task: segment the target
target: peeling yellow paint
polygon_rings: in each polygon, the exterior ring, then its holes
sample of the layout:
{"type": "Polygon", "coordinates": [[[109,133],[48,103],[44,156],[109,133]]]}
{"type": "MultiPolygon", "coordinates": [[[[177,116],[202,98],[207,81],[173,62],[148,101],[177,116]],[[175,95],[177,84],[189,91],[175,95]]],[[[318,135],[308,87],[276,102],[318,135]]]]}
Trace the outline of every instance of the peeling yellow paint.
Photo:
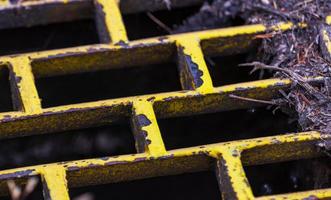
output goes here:
{"type": "Polygon", "coordinates": [[[49,166],[46,168],[41,168],[39,172],[41,176],[44,187],[44,196],[45,196],[49,195],[50,199],[59,200],[69,200],[68,188],[67,187],[66,172],[64,168],[60,166],[56,166],[52,165],[54,166],[49,166]]]}
{"type": "Polygon", "coordinates": [[[147,101],[139,101],[139,100],[134,102],[133,107],[136,116],[143,115],[150,123],[149,125],[141,127],[144,132],[145,130],[147,135],[145,139],[146,139],[145,143],[147,143],[145,147],[146,151],[149,155],[158,157],[164,155],[166,155],[166,151],[162,138],[157,122],[152,103],[147,101]]]}
{"type": "MultiPolygon", "coordinates": [[[[208,161],[211,160],[221,165],[221,159],[227,167],[230,182],[228,186],[234,193],[236,199],[302,199],[313,195],[319,198],[331,198],[331,193],[329,189],[261,197],[255,198],[247,181],[242,165],[268,161],[264,155],[254,152],[260,149],[276,149],[277,154],[269,155],[274,162],[281,161],[280,154],[289,159],[316,156],[317,153],[312,151],[313,145],[321,139],[321,134],[317,132],[308,132],[242,140],[178,149],[167,151],[165,147],[156,117],[156,112],[161,115],[169,116],[204,112],[216,109],[221,110],[244,108],[228,98],[230,94],[234,93],[238,95],[244,94],[254,98],[270,99],[278,94],[278,89],[288,87],[292,82],[287,79],[272,79],[255,81],[218,87],[213,87],[212,81],[204,59],[205,50],[201,43],[208,41],[216,41],[220,52],[229,49],[242,48],[233,43],[226,43],[227,39],[242,36],[248,36],[252,38],[257,34],[261,34],[272,31],[285,31],[294,28],[303,28],[308,25],[300,24],[296,26],[291,23],[285,22],[268,27],[261,24],[224,28],[143,39],[129,42],[119,7],[119,0],[95,0],[101,6],[105,24],[105,29],[111,41],[100,44],[37,52],[28,53],[12,56],[0,56],[0,63],[10,66],[11,72],[16,79],[15,83],[23,109],[19,111],[0,113],[0,137],[19,137],[23,131],[26,135],[58,130],[64,124],[67,129],[74,129],[87,124],[94,125],[100,122],[98,117],[116,115],[131,117],[138,120],[139,116],[144,116],[145,122],[137,122],[139,130],[146,132],[144,152],[135,154],[55,163],[0,171],[0,178],[2,182],[11,177],[19,178],[40,175],[43,181],[47,185],[51,199],[62,200],[68,200],[68,182],[104,183],[101,178],[120,180],[122,176],[130,180],[136,179],[137,171],[146,177],[164,175],[171,173],[190,171],[210,167],[208,161]],[[155,62],[175,54],[183,56],[188,56],[197,67],[201,72],[201,76],[196,78],[196,74],[189,74],[193,82],[199,77],[202,81],[201,86],[194,83],[192,90],[179,91],[112,99],[46,108],[42,108],[33,77],[53,76],[74,73],[125,67],[130,60],[123,60],[129,53],[137,55],[146,62],[155,62]],[[162,48],[163,54],[153,55],[156,47],[162,48]],[[172,47],[182,48],[184,52],[178,52],[172,47]],[[186,161],[178,165],[178,159],[183,159],[186,161]],[[144,53],[146,49],[151,49],[148,53],[144,53]],[[118,171],[111,171],[116,166],[118,171]],[[110,60],[109,55],[115,55],[110,60]],[[302,144],[299,149],[297,144],[302,144]],[[161,165],[164,169],[160,170],[161,165]]],[[[24,1],[24,6],[54,3],[54,0],[41,0],[39,1],[24,1]]],[[[331,47],[330,40],[327,36],[324,40],[330,53],[331,47]]],[[[57,3],[69,4],[75,1],[67,0],[56,0],[57,3]]],[[[0,1],[0,8],[5,8],[9,1],[5,0],[0,1]]],[[[331,24],[331,17],[326,17],[326,23],[331,24]]],[[[319,76],[311,80],[320,80],[319,76]]],[[[140,63],[133,59],[132,63],[140,63]]],[[[230,191],[221,191],[225,194],[230,191]]],[[[112,123],[111,119],[106,123],[112,123]]],[[[0,188],[5,186],[0,184],[0,188]]]]}
{"type": "Polygon", "coordinates": [[[25,57],[16,57],[18,58],[13,58],[9,63],[9,64],[12,68],[13,73],[17,82],[17,88],[23,105],[22,105],[25,112],[31,114],[35,114],[40,113],[42,112],[40,99],[39,98],[36,87],[34,83],[34,77],[32,71],[31,65],[29,59],[25,57]]]}
{"type": "Polygon", "coordinates": [[[96,0],[96,1],[103,6],[100,7],[102,7],[104,14],[105,21],[105,25],[110,34],[111,42],[115,44],[119,42],[126,42],[128,41],[125,28],[118,5],[119,5],[117,0],[96,0]]]}

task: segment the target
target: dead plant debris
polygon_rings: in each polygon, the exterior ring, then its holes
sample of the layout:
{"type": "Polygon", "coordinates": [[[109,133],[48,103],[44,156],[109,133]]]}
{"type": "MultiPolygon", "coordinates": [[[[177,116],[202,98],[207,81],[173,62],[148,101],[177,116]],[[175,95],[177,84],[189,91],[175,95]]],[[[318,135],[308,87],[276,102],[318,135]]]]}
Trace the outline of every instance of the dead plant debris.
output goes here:
{"type": "MultiPolygon", "coordinates": [[[[331,57],[325,45],[325,38],[323,34],[328,34],[331,38],[331,26],[326,23],[326,17],[331,14],[331,0],[220,0],[213,0],[211,1],[206,1],[199,12],[185,20],[181,26],[175,28],[173,32],[183,32],[222,27],[228,26],[234,19],[239,18],[244,19],[246,24],[252,24],[261,23],[269,26],[281,22],[293,22],[296,26],[289,31],[283,32],[278,32],[272,31],[261,35],[257,35],[256,39],[262,39],[262,45],[259,47],[257,59],[250,63],[242,64],[245,66],[255,66],[254,70],[272,70],[275,77],[288,78],[294,82],[288,93],[281,92],[284,96],[276,101],[283,110],[291,110],[295,112],[302,131],[316,130],[326,134],[331,134],[331,104],[330,97],[331,82],[330,78],[331,74],[331,57]],[[320,77],[320,81],[314,81],[308,80],[313,77],[320,77]],[[297,28],[301,24],[307,24],[306,28],[297,28]]],[[[326,140],[319,144],[327,150],[331,150],[331,142],[326,140]]]]}
{"type": "MultiPolygon", "coordinates": [[[[256,59],[251,62],[242,64],[241,66],[254,66],[253,72],[267,70],[274,72],[274,77],[292,79],[292,84],[288,91],[280,91],[282,97],[271,101],[266,101],[234,96],[230,97],[246,101],[253,101],[274,106],[295,117],[300,127],[301,131],[318,131],[326,135],[331,135],[331,57],[326,44],[331,36],[331,25],[326,24],[326,17],[331,14],[331,0],[210,0],[205,2],[199,12],[185,20],[182,25],[174,28],[173,32],[176,33],[232,26],[234,21],[238,18],[244,19],[246,24],[254,24],[261,23],[266,25],[267,27],[282,22],[291,22],[295,25],[291,30],[283,32],[270,31],[264,34],[258,35],[254,38],[262,40],[256,59]]],[[[320,185],[330,184],[331,172],[329,168],[327,170],[321,162],[315,162],[314,171],[316,177],[314,181],[315,186],[320,185]],[[323,180],[317,177],[324,177],[323,180]]],[[[330,157],[331,154],[331,140],[327,139],[324,139],[316,146],[330,157]]],[[[307,165],[299,168],[312,168],[307,165]]]]}

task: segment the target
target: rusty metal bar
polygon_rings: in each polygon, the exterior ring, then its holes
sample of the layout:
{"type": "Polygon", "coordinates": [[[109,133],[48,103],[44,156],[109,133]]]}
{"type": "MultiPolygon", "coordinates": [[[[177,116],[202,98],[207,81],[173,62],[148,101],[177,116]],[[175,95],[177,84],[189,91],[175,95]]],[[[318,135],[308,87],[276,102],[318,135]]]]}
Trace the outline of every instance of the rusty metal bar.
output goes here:
{"type": "MultiPolygon", "coordinates": [[[[321,156],[314,145],[324,136],[316,132],[309,132],[235,141],[166,151],[155,115],[161,118],[255,107],[262,104],[232,99],[229,95],[233,94],[256,99],[269,100],[279,95],[279,89],[287,89],[291,84],[291,80],[271,79],[214,87],[203,56],[234,54],[248,51],[256,41],[253,36],[273,30],[285,31],[295,27],[290,23],[281,23],[267,27],[262,24],[218,29],[166,36],[133,41],[128,41],[121,14],[162,9],[166,8],[164,1],[122,0],[123,1],[54,0],[26,1],[14,4],[7,1],[0,1],[0,29],[18,27],[96,17],[101,44],[92,45],[47,51],[0,57],[0,63],[10,67],[13,94],[18,110],[12,112],[0,113],[0,138],[17,137],[75,129],[103,124],[110,124],[122,118],[131,118],[138,154],[55,163],[0,171],[0,192],[5,193],[7,180],[27,178],[33,176],[41,176],[44,184],[44,191],[47,199],[69,199],[68,188],[100,183],[116,182],[205,170],[215,170],[223,197],[227,199],[255,199],[242,167],[244,166],[321,156]],[[34,82],[34,78],[62,75],[130,67],[141,65],[161,63],[172,60],[177,61],[183,91],[179,91],[112,99],[46,108],[42,108],[37,90],[34,82]]],[[[330,189],[284,194],[256,198],[263,199],[303,198],[313,194],[319,198],[331,198],[330,189]]],[[[201,0],[173,0],[172,5],[176,7],[201,4],[201,0]]],[[[324,34],[325,49],[330,53],[329,36],[324,34]]],[[[317,77],[307,79],[311,81],[322,81],[317,77]]],[[[331,21],[329,16],[327,22],[331,21]]]]}

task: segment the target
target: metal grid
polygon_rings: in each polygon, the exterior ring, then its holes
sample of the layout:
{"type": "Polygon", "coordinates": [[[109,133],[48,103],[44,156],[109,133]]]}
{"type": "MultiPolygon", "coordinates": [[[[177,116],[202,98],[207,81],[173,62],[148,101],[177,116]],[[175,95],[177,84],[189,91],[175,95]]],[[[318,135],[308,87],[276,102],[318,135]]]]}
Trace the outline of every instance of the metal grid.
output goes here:
{"type": "MultiPolygon", "coordinates": [[[[246,97],[269,100],[277,96],[279,89],[285,89],[291,84],[289,80],[271,79],[214,87],[204,59],[204,55],[223,55],[247,50],[256,35],[274,30],[283,31],[293,28],[291,23],[282,23],[267,27],[260,24],[189,33],[132,41],[128,41],[120,10],[124,13],[132,13],[140,11],[162,9],[167,7],[159,1],[129,0],[122,0],[120,4],[115,0],[51,0],[24,1],[12,4],[9,0],[0,0],[0,28],[27,26],[89,17],[94,14],[89,9],[94,9],[102,44],[0,57],[0,67],[9,67],[14,104],[18,111],[12,112],[0,113],[0,137],[20,137],[24,135],[40,134],[97,125],[101,123],[110,123],[123,116],[132,118],[138,154],[48,164],[0,171],[0,190],[6,191],[6,180],[16,178],[22,179],[37,175],[41,176],[47,199],[62,200],[69,199],[68,186],[78,186],[138,179],[163,175],[177,174],[214,168],[218,179],[220,189],[224,199],[255,199],[242,166],[313,157],[321,155],[314,146],[322,137],[319,132],[309,132],[228,142],[167,151],[163,142],[156,118],[156,114],[161,117],[175,116],[206,112],[213,110],[221,111],[253,107],[259,104],[231,99],[229,95],[234,94],[246,97]],[[177,55],[179,65],[181,82],[183,91],[154,94],[106,100],[47,108],[42,108],[33,77],[51,76],[144,64],[158,63],[169,60],[173,55],[177,55]]],[[[331,198],[330,188],[303,192],[258,197],[257,199],[303,199],[311,197],[322,198],[331,198]]],[[[200,3],[202,1],[173,1],[173,6],[184,6],[200,3]]],[[[324,43],[331,53],[330,39],[324,30],[324,43]]],[[[331,23],[331,18],[327,18],[326,22],[331,23]]]]}

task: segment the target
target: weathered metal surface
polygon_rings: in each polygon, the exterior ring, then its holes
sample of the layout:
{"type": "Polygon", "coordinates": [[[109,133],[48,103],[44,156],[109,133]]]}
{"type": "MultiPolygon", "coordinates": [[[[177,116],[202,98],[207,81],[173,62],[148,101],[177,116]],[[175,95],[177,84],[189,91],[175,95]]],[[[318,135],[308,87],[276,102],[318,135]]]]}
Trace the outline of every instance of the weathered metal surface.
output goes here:
{"type": "MultiPolygon", "coordinates": [[[[17,111],[0,113],[0,138],[25,136],[35,134],[42,134],[112,123],[120,118],[131,117],[136,142],[137,154],[55,163],[0,171],[0,189],[3,193],[6,189],[6,180],[13,179],[25,180],[27,177],[41,175],[46,198],[60,200],[69,199],[68,188],[86,185],[137,179],[205,170],[215,170],[224,199],[255,199],[242,166],[320,156],[314,144],[322,138],[321,133],[309,132],[235,141],[168,151],[165,146],[158,125],[156,116],[161,118],[255,107],[261,104],[245,101],[240,101],[229,97],[230,93],[246,97],[269,100],[279,95],[279,89],[286,89],[291,85],[290,80],[271,79],[214,87],[204,59],[206,55],[222,55],[248,51],[254,40],[255,35],[274,30],[285,31],[292,27],[292,23],[282,23],[269,27],[262,25],[242,26],[159,37],[133,41],[128,41],[118,2],[114,0],[98,0],[94,2],[87,0],[41,0],[37,1],[23,1],[19,4],[0,0],[0,28],[25,26],[90,17],[95,13],[102,44],[6,56],[0,57],[0,67],[9,67],[14,104],[17,111]],[[115,68],[123,68],[137,65],[161,63],[175,59],[177,60],[182,86],[182,91],[128,97],[47,108],[43,108],[35,83],[34,78],[94,71],[115,68]],[[19,11],[17,15],[10,14],[15,10],[19,11]],[[64,16],[59,10],[70,14],[64,16]]],[[[317,198],[331,198],[331,189],[325,189],[296,193],[262,197],[256,199],[304,199],[313,196],[317,198]]],[[[122,11],[126,13],[165,8],[165,5],[155,2],[121,0],[122,11]]],[[[200,1],[173,1],[175,6],[185,6],[202,2],[200,1]]],[[[323,41],[331,41],[325,33],[323,41]]],[[[325,46],[326,51],[330,51],[328,42],[325,46]]],[[[331,23],[329,16],[326,23],[331,23]]]]}

